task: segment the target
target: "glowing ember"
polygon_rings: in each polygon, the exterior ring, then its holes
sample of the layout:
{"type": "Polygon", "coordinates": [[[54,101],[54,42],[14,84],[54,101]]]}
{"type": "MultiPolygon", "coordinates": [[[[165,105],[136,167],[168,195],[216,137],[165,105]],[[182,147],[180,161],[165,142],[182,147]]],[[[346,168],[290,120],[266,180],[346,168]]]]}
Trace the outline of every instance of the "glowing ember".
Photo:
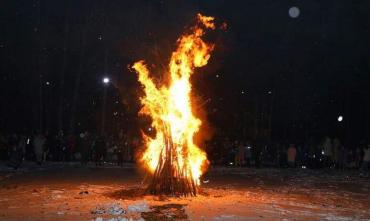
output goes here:
{"type": "Polygon", "coordinates": [[[137,62],[132,66],[137,71],[139,82],[143,85],[145,94],[141,99],[142,107],[140,114],[149,115],[152,119],[152,126],[156,131],[156,135],[154,139],[147,136],[143,135],[146,143],[146,149],[141,158],[141,163],[145,165],[149,172],[153,175],[152,182],[148,189],[152,194],[166,194],[187,195],[188,193],[195,196],[200,177],[204,171],[202,171],[208,163],[206,153],[193,143],[193,138],[200,128],[201,120],[195,117],[192,112],[192,105],[190,97],[191,88],[190,77],[194,72],[194,68],[206,65],[210,57],[210,53],[213,49],[213,45],[207,44],[201,39],[204,34],[204,29],[214,29],[213,17],[208,17],[198,14],[197,17],[197,24],[191,29],[191,33],[183,35],[178,39],[178,45],[177,50],[172,53],[171,59],[169,65],[169,84],[158,87],[149,76],[149,71],[142,60],[137,62]]]}

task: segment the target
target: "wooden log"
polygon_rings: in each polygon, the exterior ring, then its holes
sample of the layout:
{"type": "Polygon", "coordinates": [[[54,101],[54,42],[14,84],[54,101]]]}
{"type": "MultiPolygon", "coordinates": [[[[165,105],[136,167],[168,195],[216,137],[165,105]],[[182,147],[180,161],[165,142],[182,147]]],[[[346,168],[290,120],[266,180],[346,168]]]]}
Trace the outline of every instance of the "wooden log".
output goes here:
{"type": "MultiPolygon", "coordinates": [[[[183,166],[184,167],[180,167],[179,160],[177,155],[176,146],[173,141],[171,131],[170,125],[163,123],[164,132],[164,145],[159,156],[158,163],[150,183],[147,188],[147,192],[151,194],[157,195],[165,194],[163,195],[186,196],[196,196],[197,188],[191,173],[190,167],[186,161],[183,166]]],[[[185,144],[182,151],[183,156],[186,160],[187,154],[187,145],[185,144]]]]}

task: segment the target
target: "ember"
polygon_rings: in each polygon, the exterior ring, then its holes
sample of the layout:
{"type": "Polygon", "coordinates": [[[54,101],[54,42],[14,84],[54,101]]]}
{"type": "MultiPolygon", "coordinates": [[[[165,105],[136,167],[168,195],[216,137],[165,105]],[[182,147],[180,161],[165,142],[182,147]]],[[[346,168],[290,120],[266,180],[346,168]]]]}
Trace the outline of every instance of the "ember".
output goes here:
{"type": "Polygon", "coordinates": [[[169,65],[169,84],[157,86],[149,76],[149,71],[143,61],[136,62],[133,66],[137,73],[139,82],[143,85],[145,94],[141,99],[142,107],[140,114],[149,115],[152,119],[152,127],[156,129],[156,137],[153,139],[143,134],[147,147],[141,159],[141,163],[145,165],[152,178],[147,190],[150,194],[190,195],[195,196],[197,192],[197,188],[200,184],[199,178],[208,162],[205,152],[200,149],[193,141],[193,137],[198,131],[201,124],[201,120],[195,117],[192,112],[192,105],[190,97],[191,88],[190,77],[194,72],[194,67],[201,67],[206,65],[210,57],[210,53],[213,49],[213,45],[205,43],[202,39],[206,29],[215,29],[214,21],[214,17],[208,17],[198,14],[196,25],[191,29],[191,33],[183,35],[178,39],[177,45],[177,50],[172,53],[171,59],[169,65]]]}

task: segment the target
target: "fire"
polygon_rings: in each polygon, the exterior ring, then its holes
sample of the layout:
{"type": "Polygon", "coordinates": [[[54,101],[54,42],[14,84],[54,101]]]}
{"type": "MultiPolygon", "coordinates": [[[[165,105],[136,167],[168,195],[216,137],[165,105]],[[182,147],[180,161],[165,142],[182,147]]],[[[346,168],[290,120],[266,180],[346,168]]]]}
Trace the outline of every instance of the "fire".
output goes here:
{"type": "Polygon", "coordinates": [[[195,67],[201,67],[206,65],[210,57],[210,53],[214,46],[203,41],[202,39],[206,29],[215,29],[214,18],[197,14],[197,24],[191,29],[191,33],[182,35],[177,41],[177,49],[172,53],[169,65],[169,81],[168,85],[157,86],[149,75],[149,71],[144,62],[145,61],[137,61],[133,66],[134,70],[138,73],[138,80],[143,86],[145,95],[141,99],[142,108],[140,114],[151,116],[152,122],[152,126],[156,131],[156,135],[154,139],[143,134],[146,145],[146,149],[142,156],[141,161],[152,174],[160,173],[161,168],[169,161],[171,177],[176,180],[185,179],[187,183],[192,183],[194,187],[200,184],[200,177],[204,171],[205,165],[208,163],[206,153],[195,144],[193,139],[194,135],[198,132],[202,122],[192,113],[191,90],[192,86],[189,79],[194,72],[195,67]]]}

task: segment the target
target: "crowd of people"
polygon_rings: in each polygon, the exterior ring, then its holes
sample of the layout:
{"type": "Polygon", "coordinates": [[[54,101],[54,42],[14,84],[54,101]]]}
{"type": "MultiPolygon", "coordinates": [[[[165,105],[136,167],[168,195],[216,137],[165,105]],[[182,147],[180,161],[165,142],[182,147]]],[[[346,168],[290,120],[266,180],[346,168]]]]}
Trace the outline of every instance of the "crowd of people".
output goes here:
{"type": "Polygon", "coordinates": [[[212,165],[226,165],[236,167],[258,167],[301,168],[309,168],[314,169],[329,168],[341,170],[348,169],[359,169],[361,172],[361,176],[368,176],[368,170],[370,159],[370,144],[363,142],[356,146],[347,147],[341,143],[338,138],[332,138],[326,137],[316,142],[312,139],[306,142],[298,143],[291,143],[287,142],[283,143],[276,142],[264,143],[260,141],[252,142],[233,141],[227,138],[215,139],[206,143],[206,148],[212,165]]]}
{"type": "Polygon", "coordinates": [[[96,165],[100,165],[104,162],[109,162],[121,165],[125,162],[132,162],[134,157],[133,158],[134,149],[139,146],[140,139],[132,138],[121,132],[120,132],[118,136],[106,136],[93,134],[86,131],[75,135],[73,134],[65,135],[62,131],[55,135],[49,134],[36,133],[32,135],[24,134],[10,134],[8,135],[0,134],[0,160],[9,161],[8,165],[17,168],[24,160],[33,161],[40,165],[46,161],[61,161],[65,162],[72,161],[79,161],[83,164],[87,164],[89,162],[95,162],[96,165]]]}
{"type": "MultiPolygon", "coordinates": [[[[251,167],[310,168],[314,169],[323,168],[332,168],[340,170],[349,169],[360,169],[362,176],[368,176],[368,170],[370,159],[370,144],[365,142],[353,147],[347,147],[341,143],[339,139],[326,137],[317,142],[312,139],[304,143],[282,143],[274,142],[267,144],[262,141],[250,142],[233,141],[224,137],[218,137],[206,142],[205,148],[212,165],[223,165],[239,167],[251,167]]],[[[9,165],[15,168],[19,167],[23,160],[34,161],[41,165],[44,161],[80,161],[82,165],[94,161],[96,165],[100,165],[104,162],[109,162],[121,165],[125,162],[133,162],[135,150],[142,145],[141,139],[121,132],[116,136],[105,136],[90,133],[86,131],[76,135],[73,134],[65,135],[62,131],[55,135],[38,133],[32,135],[20,134],[12,134],[8,135],[0,134],[0,160],[5,160],[9,161],[9,165]]]]}

